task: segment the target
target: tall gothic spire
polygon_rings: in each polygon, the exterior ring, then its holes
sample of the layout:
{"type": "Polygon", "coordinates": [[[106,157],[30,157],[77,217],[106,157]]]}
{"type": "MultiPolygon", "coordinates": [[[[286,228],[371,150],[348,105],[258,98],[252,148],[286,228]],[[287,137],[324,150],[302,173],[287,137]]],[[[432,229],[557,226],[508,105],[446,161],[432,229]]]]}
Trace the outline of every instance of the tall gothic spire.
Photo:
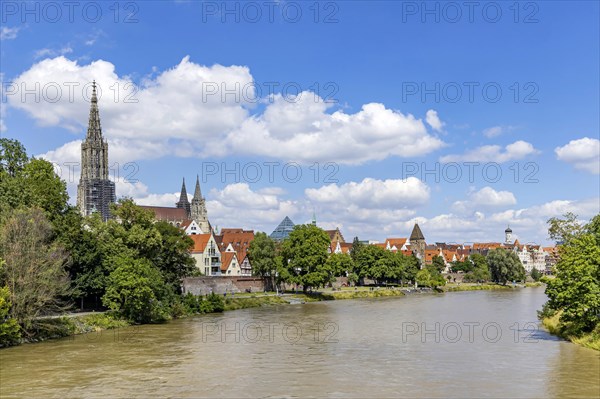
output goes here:
{"type": "Polygon", "coordinates": [[[193,200],[198,200],[202,199],[202,197],[200,185],[199,181],[199,177],[197,174],[197,177],[195,189],[193,200]]]}
{"type": "Polygon", "coordinates": [[[182,186],[180,196],[179,201],[186,200],[186,201],[188,200],[187,195],[186,187],[185,182],[185,178],[183,178],[182,186]]]}
{"type": "Polygon", "coordinates": [[[95,79],[92,84],[92,93],[90,111],[88,123],[88,127],[86,139],[96,141],[102,141],[102,132],[101,128],[97,96],[95,79]]]}
{"type": "Polygon", "coordinates": [[[191,217],[191,208],[190,203],[188,199],[187,192],[185,184],[185,178],[183,178],[183,181],[179,200],[176,204],[177,209],[178,208],[182,208],[186,210],[187,218],[190,219],[191,217]]]}
{"type": "Polygon", "coordinates": [[[108,143],[103,140],[101,128],[96,89],[96,84],[93,80],[92,87],[92,93],[87,133],[85,139],[81,144],[81,172],[80,181],[78,186],[77,203],[81,212],[84,216],[97,212],[101,214],[103,220],[107,220],[110,216],[110,204],[115,202],[115,183],[109,180],[108,171],[108,143]]]}

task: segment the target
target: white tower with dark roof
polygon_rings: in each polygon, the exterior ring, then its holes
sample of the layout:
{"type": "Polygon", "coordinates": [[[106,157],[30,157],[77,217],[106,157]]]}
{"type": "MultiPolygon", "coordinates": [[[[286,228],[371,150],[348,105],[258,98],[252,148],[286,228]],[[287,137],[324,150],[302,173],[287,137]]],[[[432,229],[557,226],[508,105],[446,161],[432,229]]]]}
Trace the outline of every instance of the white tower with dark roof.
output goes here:
{"type": "Polygon", "coordinates": [[[509,225],[505,231],[505,244],[511,244],[513,243],[512,238],[512,230],[509,225]]]}

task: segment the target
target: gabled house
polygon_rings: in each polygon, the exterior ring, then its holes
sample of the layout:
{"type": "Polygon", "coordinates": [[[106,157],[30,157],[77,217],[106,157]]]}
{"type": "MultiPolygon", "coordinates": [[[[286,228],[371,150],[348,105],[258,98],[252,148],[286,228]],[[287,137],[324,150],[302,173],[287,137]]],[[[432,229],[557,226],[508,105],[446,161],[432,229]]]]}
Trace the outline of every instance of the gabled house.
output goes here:
{"type": "Polygon", "coordinates": [[[205,276],[221,276],[222,274],[221,268],[222,264],[221,259],[221,253],[213,234],[213,233],[199,234],[189,236],[194,242],[191,252],[192,257],[196,260],[196,266],[205,276]]]}
{"type": "Polygon", "coordinates": [[[194,220],[185,220],[184,222],[180,224],[179,228],[185,231],[186,234],[189,235],[203,234],[206,233],[202,231],[198,223],[194,220]]]}
{"type": "Polygon", "coordinates": [[[251,264],[247,253],[251,242],[254,240],[254,231],[235,228],[223,228],[215,238],[222,253],[228,252],[229,253],[234,252],[236,255],[236,260],[239,264],[241,276],[252,276],[252,271],[251,264]]]}
{"type": "Polygon", "coordinates": [[[240,265],[237,258],[236,252],[221,252],[221,259],[222,261],[221,266],[221,271],[222,275],[229,276],[242,276],[242,271],[240,265]]]}

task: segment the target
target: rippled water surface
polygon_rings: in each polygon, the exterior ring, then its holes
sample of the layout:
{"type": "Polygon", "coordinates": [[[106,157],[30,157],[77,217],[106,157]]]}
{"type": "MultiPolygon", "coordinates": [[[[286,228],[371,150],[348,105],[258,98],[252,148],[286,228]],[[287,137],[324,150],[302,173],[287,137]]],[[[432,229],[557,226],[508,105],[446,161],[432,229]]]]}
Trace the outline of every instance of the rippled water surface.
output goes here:
{"type": "Polygon", "coordinates": [[[537,327],[536,312],[546,300],[542,287],[522,289],[516,292],[477,291],[393,298],[337,301],[250,309],[178,320],[162,325],[142,326],[28,345],[0,350],[0,396],[5,397],[289,397],[528,397],[600,397],[600,353],[552,337],[537,327]]]}

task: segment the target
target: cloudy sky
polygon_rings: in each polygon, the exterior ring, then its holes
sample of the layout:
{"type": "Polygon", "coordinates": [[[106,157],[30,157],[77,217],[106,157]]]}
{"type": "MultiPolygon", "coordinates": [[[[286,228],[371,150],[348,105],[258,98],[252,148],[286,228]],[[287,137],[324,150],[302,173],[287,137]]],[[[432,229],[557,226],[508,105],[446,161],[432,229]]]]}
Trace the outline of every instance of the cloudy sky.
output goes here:
{"type": "Polygon", "coordinates": [[[184,177],[190,193],[198,174],[213,226],[240,227],[271,232],[286,214],[296,223],[308,222],[315,212],[320,227],[340,227],[346,238],[374,239],[407,236],[417,220],[429,242],[501,241],[508,223],[521,242],[548,243],[546,220],[572,210],[584,221],[600,212],[599,29],[598,2],[479,2],[472,7],[460,2],[261,2],[155,1],[151,2],[3,2],[0,20],[2,100],[0,114],[0,135],[21,140],[29,153],[52,161],[67,182],[73,204],[79,175],[80,145],[86,131],[92,80],[98,81],[103,132],[109,146],[112,179],[117,180],[117,195],[133,197],[140,204],[174,206],[184,177]]]}

